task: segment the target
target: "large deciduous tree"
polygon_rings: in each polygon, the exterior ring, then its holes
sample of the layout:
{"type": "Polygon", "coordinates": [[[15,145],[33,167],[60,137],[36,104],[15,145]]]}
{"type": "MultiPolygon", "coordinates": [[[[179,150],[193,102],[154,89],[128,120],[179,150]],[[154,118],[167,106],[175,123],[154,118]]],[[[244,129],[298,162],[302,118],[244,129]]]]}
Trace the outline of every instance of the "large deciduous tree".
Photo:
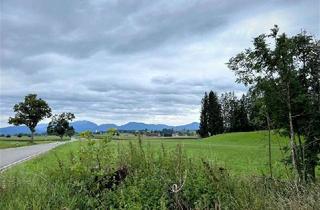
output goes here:
{"type": "Polygon", "coordinates": [[[254,39],[253,48],[250,48],[230,59],[228,67],[235,72],[238,77],[237,81],[249,85],[258,92],[260,93],[266,107],[266,113],[268,117],[273,119],[273,121],[278,128],[287,128],[290,140],[291,162],[299,180],[315,179],[315,167],[319,162],[318,157],[320,150],[320,144],[319,140],[320,132],[320,119],[319,80],[320,76],[319,63],[320,56],[319,49],[319,42],[303,32],[295,36],[289,37],[284,33],[279,35],[279,29],[276,25],[269,34],[262,34],[254,39]],[[303,143],[300,138],[302,135],[306,137],[303,143]],[[296,142],[297,136],[300,141],[296,142]]]}
{"type": "Polygon", "coordinates": [[[54,115],[52,118],[51,122],[48,124],[47,131],[48,134],[58,135],[61,139],[62,140],[64,135],[68,135],[70,138],[74,133],[74,128],[71,126],[70,125],[69,121],[72,121],[75,117],[73,113],[62,113],[59,115],[54,115]]]}
{"type": "Polygon", "coordinates": [[[47,102],[40,98],[39,97],[38,99],[36,94],[30,94],[26,96],[24,101],[14,105],[13,109],[15,113],[16,113],[14,117],[10,117],[8,121],[9,124],[12,124],[17,126],[20,125],[25,125],[30,129],[31,133],[31,142],[33,142],[34,137],[35,129],[39,121],[40,121],[51,116],[51,109],[47,103],[47,102]]]}

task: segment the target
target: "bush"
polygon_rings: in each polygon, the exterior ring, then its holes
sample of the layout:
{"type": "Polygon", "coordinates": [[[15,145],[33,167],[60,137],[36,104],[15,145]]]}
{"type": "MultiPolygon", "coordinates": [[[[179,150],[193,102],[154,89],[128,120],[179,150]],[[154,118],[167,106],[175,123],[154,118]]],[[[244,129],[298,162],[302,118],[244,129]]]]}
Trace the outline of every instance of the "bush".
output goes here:
{"type": "Polygon", "coordinates": [[[8,134],[7,136],[6,134],[6,138],[10,138],[12,136],[8,134]]]}
{"type": "Polygon", "coordinates": [[[19,138],[23,137],[21,136],[23,135],[19,133],[17,136],[19,138]]]}

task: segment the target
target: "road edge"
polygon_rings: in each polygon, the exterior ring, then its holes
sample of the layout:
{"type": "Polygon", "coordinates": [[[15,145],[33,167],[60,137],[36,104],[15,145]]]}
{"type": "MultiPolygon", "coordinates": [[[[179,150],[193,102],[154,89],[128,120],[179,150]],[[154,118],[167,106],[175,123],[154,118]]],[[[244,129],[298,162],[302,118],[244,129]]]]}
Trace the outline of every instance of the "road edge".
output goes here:
{"type": "Polygon", "coordinates": [[[41,152],[36,153],[24,158],[9,164],[4,166],[0,168],[0,173],[2,173],[8,169],[18,164],[34,158],[40,155],[48,152],[55,148],[56,148],[67,143],[70,143],[75,141],[79,139],[73,138],[72,140],[64,142],[48,150],[41,152]]]}

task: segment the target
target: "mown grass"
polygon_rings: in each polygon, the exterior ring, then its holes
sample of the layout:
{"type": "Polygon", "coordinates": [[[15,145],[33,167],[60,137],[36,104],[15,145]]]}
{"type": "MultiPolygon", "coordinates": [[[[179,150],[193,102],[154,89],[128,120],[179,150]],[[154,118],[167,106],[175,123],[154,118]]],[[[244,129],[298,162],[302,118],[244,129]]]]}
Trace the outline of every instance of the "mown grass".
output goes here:
{"type": "MultiPolygon", "coordinates": [[[[160,146],[162,142],[167,147],[172,149],[178,144],[180,144],[186,153],[191,157],[207,159],[213,161],[223,167],[227,168],[236,173],[255,174],[268,173],[268,143],[267,132],[261,131],[256,132],[230,133],[215,136],[204,139],[184,140],[164,140],[146,139],[146,142],[152,143],[152,147],[156,145],[160,146]]],[[[282,149],[288,143],[286,138],[275,134],[273,134],[271,147],[272,153],[272,163],[274,172],[278,175],[287,175],[288,169],[281,163],[286,154],[282,149]]]]}
{"type": "Polygon", "coordinates": [[[279,173],[275,180],[263,175],[267,173],[266,159],[266,145],[265,132],[252,132],[250,133],[240,133],[226,134],[199,140],[144,139],[142,143],[136,140],[120,140],[109,142],[104,140],[75,142],[61,146],[46,154],[35,159],[14,167],[0,175],[0,209],[58,209],[67,208],[90,209],[94,208],[109,209],[176,209],[184,207],[200,209],[212,208],[235,209],[319,209],[320,189],[318,184],[308,186],[298,185],[288,179],[285,168],[279,164],[282,156],[278,143],[285,144],[287,140],[273,135],[272,149],[274,158],[274,167],[279,173]],[[127,177],[118,185],[108,188],[102,184],[110,181],[111,174],[122,167],[127,167],[129,172],[127,177]],[[173,193],[174,184],[182,190],[173,193]]]}
{"type": "MultiPolygon", "coordinates": [[[[37,144],[49,143],[55,141],[61,141],[61,139],[57,136],[36,136],[34,137],[34,141],[32,144],[30,141],[30,137],[26,136],[19,137],[15,136],[11,136],[10,138],[4,137],[0,137],[0,149],[17,147],[34,145],[37,144]]],[[[64,136],[63,140],[69,140],[69,138],[65,137],[64,136]]]]}
{"type": "MultiPolygon", "coordinates": [[[[180,144],[189,157],[192,157],[200,159],[206,159],[214,162],[222,167],[230,169],[231,173],[242,174],[264,174],[269,173],[268,162],[268,139],[267,132],[263,131],[259,131],[255,132],[250,132],[230,133],[213,136],[205,139],[201,139],[189,137],[182,138],[180,137],[162,138],[148,137],[142,137],[147,146],[150,143],[152,148],[160,148],[162,143],[168,149],[174,149],[178,143],[180,144]]],[[[272,141],[271,145],[273,172],[278,176],[289,176],[288,173],[290,174],[290,169],[285,166],[282,161],[287,154],[282,148],[288,144],[287,138],[272,133],[272,141]]],[[[113,144],[119,143],[124,145],[131,141],[137,140],[138,136],[129,135],[117,137],[113,144]]],[[[100,136],[96,136],[95,138],[100,138],[100,136]]]]}

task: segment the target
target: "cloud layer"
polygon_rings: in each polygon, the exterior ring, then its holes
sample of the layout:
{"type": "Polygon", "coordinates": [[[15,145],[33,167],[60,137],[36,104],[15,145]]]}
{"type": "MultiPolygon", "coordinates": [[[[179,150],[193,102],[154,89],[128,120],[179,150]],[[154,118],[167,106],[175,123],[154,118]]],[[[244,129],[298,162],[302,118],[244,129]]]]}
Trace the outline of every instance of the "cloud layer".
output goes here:
{"type": "Polygon", "coordinates": [[[186,0],[170,1],[102,0],[82,1],[74,0],[66,1],[58,0],[52,1],[34,0],[30,1],[4,0],[1,4],[1,39],[0,126],[6,126],[7,118],[12,114],[12,106],[29,93],[36,93],[49,102],[55,112],[69,111],[74,112],[79,119],[89,119],[98,123],[103,122],[124,123],[130,121],[142,121],[150,123],[159,123],[180,124],[198,120],[199,116],[200,100],[204,92],[212,89],[218,92],[233,90],[239,94],[245,91],[245,87],[234,83],[235,78],[225,65],[229,58],[251,44],[251,40],[255,35],[266,32],[275,24],[279,25],[281,30],[290,33],[297,33],[305,29],[319,38],[319,2],[315,0],[301,1],[277,0],[267,1],[245,0],[220,1],[216,0],[198,1],[186,0]]]}

